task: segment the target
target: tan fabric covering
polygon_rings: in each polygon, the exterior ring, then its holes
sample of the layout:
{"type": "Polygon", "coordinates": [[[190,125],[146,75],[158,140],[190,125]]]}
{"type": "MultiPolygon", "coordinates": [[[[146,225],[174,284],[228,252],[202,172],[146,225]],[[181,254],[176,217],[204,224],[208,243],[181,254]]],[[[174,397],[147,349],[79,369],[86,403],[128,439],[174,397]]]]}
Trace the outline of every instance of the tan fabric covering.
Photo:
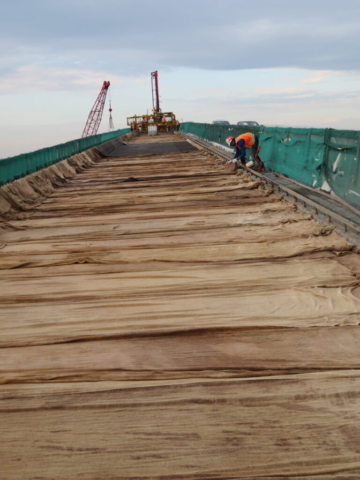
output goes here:
{"type": "MultiPolygon", "coordinates": [[[[0,480],[147,479],[159,480],[280,479],[354,480],[360,478],[360,263],[358,253],[330,227],[323,227],[244,174],[233,171],[203,151],[107,160],[93,150],[0,189],[0,406],[0,480]]],[[[126,138],[133,142],[178,140],[177,136],[126,138]]]]}
{"type": "Polygon", "coordinates": [[[346,473],[360,476],[360,464],[358,418],[358,401],[360,394],[360,379],[358,373],[334,373],[256,378],[258,379],[193,381],[89,383],[24,386],[3,386],[1,390],[0,415],[2,478],[9,480],[29,478],[56,479],[81,478],[92,479],[227,478],[292,478],[298,476],[313,478],[326,474],[331,478],[347,478],[346,473]]]}
{"type": "Polygon", "coordinates": [[[137,380],[207,378],[249,377],[342,369],[360,369],[359,345],[360,329],[356,327],[336,328],[331,327],[294,329],[251,328],[245,329],[213,329],[188,331],[165,336],[143,336],[83,342],[35,346],[26,348],[20,347],[6,348],[0,350],[0,383],[37,382],[70,382],[116,380],[137,380]]]}

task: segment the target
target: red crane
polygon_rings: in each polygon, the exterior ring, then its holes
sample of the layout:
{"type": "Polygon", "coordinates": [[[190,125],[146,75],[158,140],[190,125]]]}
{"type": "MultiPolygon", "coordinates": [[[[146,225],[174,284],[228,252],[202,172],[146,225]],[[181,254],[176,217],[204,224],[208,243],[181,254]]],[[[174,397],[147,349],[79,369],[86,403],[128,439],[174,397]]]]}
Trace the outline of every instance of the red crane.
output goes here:
{"type": "Polygon", "coordinates": [[[107,92],[110,85],[110,81],[104,81],[100,92],[88,117],[82,136],[82,138],[87,137],[92,135],[96,135],[100,125],[103,113],[103,111],[106,99],[107,92]]]}
{"type": "Polygon", "coordinates": [[[153,109],[154,113],[159,113],[161,112],[160,105],[159,91],[158,82],[158,71],[156,71],[151,73],[152,96],[153,104],[153,109]]]}

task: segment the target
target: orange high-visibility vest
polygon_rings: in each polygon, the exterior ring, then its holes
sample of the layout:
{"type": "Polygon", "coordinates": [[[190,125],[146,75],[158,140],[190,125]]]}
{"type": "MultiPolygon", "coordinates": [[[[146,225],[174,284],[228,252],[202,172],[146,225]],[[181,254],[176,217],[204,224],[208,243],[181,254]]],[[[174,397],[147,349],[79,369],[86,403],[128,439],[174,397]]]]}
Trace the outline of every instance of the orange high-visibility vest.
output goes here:
{"type": "Polygon", "coordinates": [[[239,136],[235,139],[236,144],[237,144],[239,140],[243,139],[245,143],[245,148],[251,148],[255,143],[255,135],[252,133],[246,133],[239,136]]]}

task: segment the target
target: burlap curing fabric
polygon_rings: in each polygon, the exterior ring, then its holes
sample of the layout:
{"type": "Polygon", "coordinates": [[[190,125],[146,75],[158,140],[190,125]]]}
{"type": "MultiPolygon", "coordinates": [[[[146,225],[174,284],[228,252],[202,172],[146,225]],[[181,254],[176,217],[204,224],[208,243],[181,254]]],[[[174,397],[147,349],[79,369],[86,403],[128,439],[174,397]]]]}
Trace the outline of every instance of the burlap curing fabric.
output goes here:
{"type": "Polygon", "coordinates": [[[197,479],[360,479],[360,264],[358,252],[330,227],[321,226],[242,173],[236,173],[202,150],[185,153],[102,159],[94,156],[56,186],[26,202],[26,192],[31,193],[31,183],[6,188],[7,208],[1,223],[0,278],[0,480],[197,479]]]}

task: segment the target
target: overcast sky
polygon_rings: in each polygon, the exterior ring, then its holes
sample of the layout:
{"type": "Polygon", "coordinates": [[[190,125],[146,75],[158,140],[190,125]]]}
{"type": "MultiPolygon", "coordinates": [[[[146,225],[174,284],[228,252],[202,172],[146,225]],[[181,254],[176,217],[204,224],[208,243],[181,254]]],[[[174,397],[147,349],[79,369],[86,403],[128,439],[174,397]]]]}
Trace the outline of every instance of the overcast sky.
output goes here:
{"type": "MultiPolygon", "coordinates": [[[[256,120],[265,125],[300,126],[360,129],[360,0],[286,0],[182,0],[176,3],[165,0],[13,0],[2,3],[0,21],[0,159],[80,137],[88,115],[104,80],[110,80],[115,128],[124,128],[127,116],[144,113],[151,108],[150,72],[157,69],[160,74],[161,107],[165,111],[174,111],[180,119],[205,122],[223,118],[233,122],[241,120],[256,120]]],[[[108,119],[107,105],[99,131],[107,131],[108,119]]]]}

